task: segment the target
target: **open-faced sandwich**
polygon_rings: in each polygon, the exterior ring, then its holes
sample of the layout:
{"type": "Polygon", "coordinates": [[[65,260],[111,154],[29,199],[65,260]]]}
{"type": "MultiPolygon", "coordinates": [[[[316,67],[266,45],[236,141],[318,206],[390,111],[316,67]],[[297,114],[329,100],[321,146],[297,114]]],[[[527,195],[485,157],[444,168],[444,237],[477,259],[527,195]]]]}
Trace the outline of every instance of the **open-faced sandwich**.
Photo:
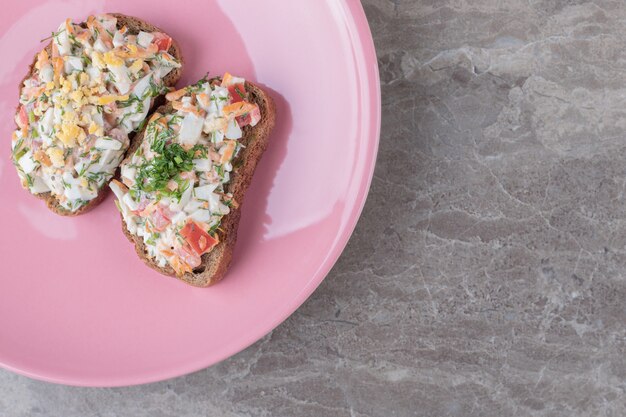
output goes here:
{"type": "Polygon", "coordinates": [[[68,19],[52,35],[50,42],[35,58],[20,88],[19,104],[15,118],[18,128],[12,137],[12,158],[23,186],[36,196],[45,200],[49,208],[58,214],[73,215],[83,213],[97,204],[108,190],[105,186],[114,175],[126,152],[133,142],[135,132],[142,129],[150,110],[180,77],[182,62],[180,50],[172,38],[156,27],[139,19],[119,14],[91,16],[84,23],[74,23],[68,19]]]}
{"type": "Polygon", "coordinates": [[[124,233],[134,245],[137,253],[147,265],[164,274],[176,277],[194,286],[208,286],[222,278],[230,263],[240,217],[240,207],[256,166],[268,143],[269,134],[274,125],[275,111],[272,99],[256,85],[226,73],[223,78],[203,79],[195,84],[167,94],[168,103],[158,108],[139,135],[137,142],[121,165],[121,181],[113,180],[110,185],[117,197],[117,204],[122,216],[124,233]]]}

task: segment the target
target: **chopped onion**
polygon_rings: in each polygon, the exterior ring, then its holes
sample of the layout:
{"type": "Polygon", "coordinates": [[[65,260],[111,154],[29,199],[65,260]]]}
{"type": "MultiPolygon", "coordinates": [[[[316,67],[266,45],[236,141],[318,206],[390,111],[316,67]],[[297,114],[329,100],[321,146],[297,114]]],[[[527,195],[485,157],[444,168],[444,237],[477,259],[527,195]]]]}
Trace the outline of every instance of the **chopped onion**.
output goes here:
{"type": "Polygon", "coordinates": [[[108,51],[108,49],[101,39],[102,38],[99,38],[94,42],[93,49],[99,52],[104,53],[108,51]]]}
{"type": "Polygon", "coordinates": [[[129,165],[123,165],[121,169],[121,173],[122,177],[132,180],[133,180],[136,174],[136,168],[129,165]]]}
{"type": "Polygon", "coordinates": [[[109,185],[111,189],[114,193],[116,196],[118,200],[122,200],[124,196],[127,193],[120,186],[116,181],[112,181],[109,185]]]}
{"type": "Polygon", "coordinates": [[[184,211],[188,213],[191,213],[201,208],[204,203],[202,201],[195,199],[191,199],[191,201],[184,207],[184,211]]]}
{"type": "Polygon", "coordinates": [[[211,160],[204,158],[206,159],[195,159],[191,162],[193,162],[194,169],[195,171],[206,172],[211,171],[212,167],[212,163],[211,160]]]}
{"type": "Polygon", "coordinates": [[[19,159],[18,163],[22,169],[25,174],[29,174],[30,173],[37,168],[38,164],[32,159],[32,151],[28,151],[19,159]]]}
{"type": "Polygon", "coordinates": [[[66,64],[66,72],[72,72],[72,70],[82,71],[84,67],[81,58],[73,56],[71,56],[67,58],[66,64]],[[67,70],[68,65],[69,67],[69,71],[67,71],[67,70]]]}
{"type": "Polygon", "coordinates": [[[214,195],[213,192],[217,187],[217,184],[209,184],[205,185],[194,188],[194,194],[196,198],[207,201],[210,200],[211,196],[214,195]]]}
{"type": "Polygon", "coordinates": [[[125,205],[132,211],[134,211],[138,209],[139,208],[139,204],[133,200],[129,193],[125,193],[122,199],[122,200],[125,205]]]}
{"type": "Polygon", "coordinates": [[[200,137],[204,123],[204,119],[197,116],[189,112],[184,118],[181,123],[181,127],[179,133],[179,139],[181,144],[190,145],[195,145],[198,141],[200,137]]]}
{"type": "Polygon", "coordinates": [[[95,145],[96,148],[104,150],[120,150],[122,147],[122,143],[114,139],[110,138],[100,138],[96,140],[95,145]]]}
{"type": "Polygon", "coordinates": [[[99,79],[101,73],[100,69],[95,66],[91,65],[87,67],[86,72],[90,78],[91,80],[95,80],[99,79]]]}
{"type": "Polygon", "coordinates": [[[238,139],[242,137],[242,131],[238,124],[235,120],[231,120],[229,123],[225,133],[225,137],[229,139],[238,139]]]}
{"type": "Polygon", "coordinates": [[[174,215],[170,220],[173,226],[180,222],[186,219],[187,215],[185,212],[181,211],[174,215]]]}
{"type": "Polygon", "coordinates": [[[174,202],[170,204],[170,209],[174,211],[179,211],[183,209],[190,200],[192,195],[193,187],[188,185],[186,189],[182,194],[179,202],[174,201],[174,202]]]}
{"type": "Polygon", "coordinates": [[[199,209],[190,214],[191,218],[197,221],[204,222],[209,222],[211,218],[211,213],[209,210],[203,209],[199,209]]]}
{"type": "Polygon", "coordinates": [[[114,75],[115,79],[114,85],[116,86],[119,93],[123,95],[128,93],[132,84],[129,76],[127,67],[123,66],[108,66],[109,71],[114,75]]]}
{"type": "Polygon", "coordinates": [[[56,43],[60,56],[69,55],[71,51],[71,47],[67,31],[65,27],[65,22],[59,28],[58,35],[52,39],[56,43]]]}
{"type": "Polygon", "coordinates": [[[124,36],[119,30],[115,32],[115,33],[112,40],[113,42],[114,47],[119,47],[123,45],[124,45],[124,36]]]}
{"type": "Polygon", "coordinates": [[[146,91],[149,87],[150,85],[150,81],[152,77],[152,73],[150,73],[139,80],[135,85],[133,89],[133,94],[139,98],[143,98],[146,91]]]}
{"type": "Polygon", "coordinates": [[[137,43],[144,48],[147,48],[151,43],[154,38],[153,34],[146,32],[142,31],[138,33],[137,39],[137,43]]]}
{"type": "Polygon", "coordinates": [[[51,190],[50,189],[46,183],[45,183],[41,177],[35,177],[34,181],[33,182],[33,186],[29,188],[31,192],[36,194],[41,193],[48,192],[51,190]]]}
{"type": "Polygon", "coordinates": [[[52,65],[48,64],[43,66],[40,71],[40,77],[42,81],[47,82],[51,82],[53,79],[53,70],[52,65]]]}

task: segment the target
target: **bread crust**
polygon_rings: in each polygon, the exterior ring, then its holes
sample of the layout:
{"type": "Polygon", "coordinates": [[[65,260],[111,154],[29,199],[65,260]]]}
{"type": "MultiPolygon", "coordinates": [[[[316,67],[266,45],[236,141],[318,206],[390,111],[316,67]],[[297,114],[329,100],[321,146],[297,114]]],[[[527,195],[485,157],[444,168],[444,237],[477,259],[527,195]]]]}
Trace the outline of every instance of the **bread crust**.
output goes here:
{"type": "MultiPolygon", "coordinates": [[[[44,201],[49,209],[59,215],[68,216],[76,216],[89,211],[95,207],[105,198],[109,191],[108,180],[100,189],[96,198],[92,199],[86,204],[75,211],[71,211],[62,207],[56,197],[50,192],[35,194],[30,194],[44,201]]],[[[117,27],[126,26],[131,34],[135,34],[142,30],[148,32],[166,32],[155,26],[138,18],[118,13],[106,13],[117,18],[117,27]]],[[[167,51],[181,63],[181,67],[176,68],[167,75],[163,80],[166,86],[171,87],[175,85],[181,77],[184,64],[181,50],[177,42],[172,37],[172,47],[167,51]]],[[[35,54],[27,75],[23,78],[18,87],[20,93],[24,82],[32,75],[37,61],[37,54],[35,54]]],[[[153,109],[164,103],[164,95],[160,95],[154,99],[150,110],[147,117],[149,117],[153,109]]],[[[129,134],[130,145],[129,149],[133,147],[136,141],[138,136],[134,131],[129,134]]],[[[50,55],[52,52],[52,40],[44,48],[50,55]]],[[[19,110],[19,103],[16,109],[16,115],[19,110]]],[[[112,179],[117,175],[118,169],[112,179]]],[[[85,26],[85,21],[80,24],[85,26]]]]}
{"type": "MultiPolygon", "coordinates": [[[[261,112],[261,121],[254,127],[248,126],[244,127],[241,141],[245,146],[237,157],[234,164],[236,167],[231,174],[230,181],[225,185],[226,191],[232,193],[239,207],[232,207],[230,213],[222,218],[218,234],[220,241],[211,251],[202,255],[201,260],[201,265],[192,272],[177,277],[173,268],[168,265],[161,267],[148,254],[143,239],[129,232],[122,216],[122,230],[131,243],[133,243],[137,254],[148,266],[164,275],[174,277],[194,286],[205,287],[215,284],[223,278],[227,271],[232,259],[232,255],[237,238],[237,231],[241,215],[241,208],[244,202],[244,196],[250,184],[257,165],[268,145],[270,133],[274,126],[276,114],[275,106],[271,97],[253,83],[246,81],[246,89],[252,102],[257,104],[261,112]]],[[[133,153],[143,139],[145,129],[137,135],[137,140],[132,150],[128,152],[127,159],[131,158],[133,153]]],[[[155,111],[163,113],[173,110],[169,104],[160,107],[155,111]]]]}

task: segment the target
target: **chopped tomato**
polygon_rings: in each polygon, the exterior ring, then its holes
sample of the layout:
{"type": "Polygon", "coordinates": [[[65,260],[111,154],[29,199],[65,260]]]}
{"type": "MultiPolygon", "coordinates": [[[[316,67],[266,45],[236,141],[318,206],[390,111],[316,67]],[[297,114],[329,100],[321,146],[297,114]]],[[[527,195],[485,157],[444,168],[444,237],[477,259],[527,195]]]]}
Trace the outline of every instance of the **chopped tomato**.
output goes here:
{"type": "Polygon", "coordinates": [[[199,256],[207,252],[220,242],[219,240],[209,235],[202,227],[192,220],[189,220],[181,230],[180,233],[185,239],[195,253],[199,256]]]}
{"type": "Polygon", "coordinates": [[[168,51],[172,44],[172,38],[163,33],[159,32],[155,32],[154,34],[153,32],[154,37],[153,42],[158,48],[159,51],[168,51]]]}
{"type": "Polygon", "coordinates": [[[239,84],[234,84],[230,85],[227,87],[231,98],[231,103],[236,103],[242,101],[243,101],[246,96],[245,84],[241,83],[237,83],[239,84]]]}
{"type": "Polygon", "coordinates": [[[239,126],[242,127],[243,127],[250,124],[251,120],[250,112],[243,115],[236,117],[236,120],[239,126]]]}
{"type": "Polygon", "coordinates": [[[256,107],[249,112],[235,118],[239,126],[242,127],[248,125],[252,125],[252,126],[256,125],[261,118],[260,110],[259,110],[258,106],[254,106],[256,107]]]}

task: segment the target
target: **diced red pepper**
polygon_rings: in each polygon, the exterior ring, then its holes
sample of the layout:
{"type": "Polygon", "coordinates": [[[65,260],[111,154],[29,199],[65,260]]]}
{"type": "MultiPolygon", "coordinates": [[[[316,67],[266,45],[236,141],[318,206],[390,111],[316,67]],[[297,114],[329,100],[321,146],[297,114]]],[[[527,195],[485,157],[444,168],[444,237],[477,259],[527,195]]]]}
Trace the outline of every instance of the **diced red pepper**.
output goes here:
{"type": "Polygon", "coordinates": [[[243,127],[250,124],[251,120],[251,116],[250,113],[249,113],[244,114],[244,115],[236,117],[236,120],[239,126],[242,127],[243,127]]]}
{"type": "Polygon", "coordinates": [[[239,84],[234,84],[230,85],[227,87],[231,98],[231,103],[236,103],[242,101],[243,101],[246,96],[245,84],[241,83],[237,83],[239,84]]]}
{"type": "Polygon", "coordinates": [[[181,230],[180,233],[185,239],[192,249],[199,256],[207,252],[220,242],[215,238],[209,235],[202,227],[192,220],[189,220],[181,230]]]}
{"type": "Polygon", "coordinates": [[[261,118],[260,110],[257,105],[255,108],[248,112],[240,116],[236,117],[236,120],[239,126],[241,127],[252,124],[256,125],[261,118]]]}
{"type": "Polygon", "coordinates": [[[157,47],[159,51],[168,51],[172,44],[172,38],[163,33],[159,32],[155,32],[154,34],[153,32],[154,38],[152,42],[153,43],[157,46],[157,47]]]}

